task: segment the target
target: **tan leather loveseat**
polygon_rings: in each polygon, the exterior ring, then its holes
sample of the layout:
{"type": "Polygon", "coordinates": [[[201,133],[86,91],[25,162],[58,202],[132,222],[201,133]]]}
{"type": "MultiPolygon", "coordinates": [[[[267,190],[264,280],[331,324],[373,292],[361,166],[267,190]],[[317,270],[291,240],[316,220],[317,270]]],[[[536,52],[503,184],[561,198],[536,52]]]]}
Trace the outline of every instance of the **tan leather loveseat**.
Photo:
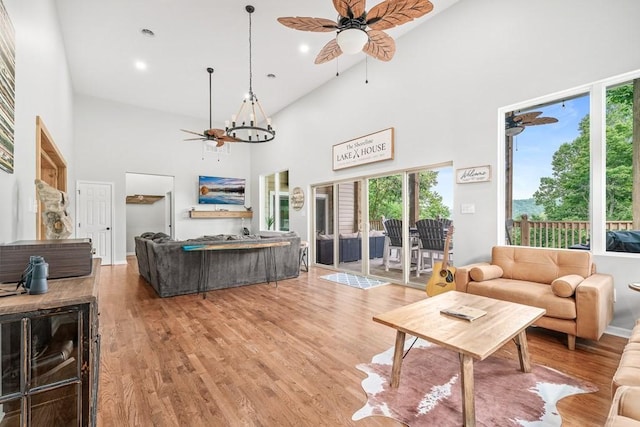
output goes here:
{"type": "Polygon", "coordinates": [[[568,337],[568,346],[571,350],[575,349],[575,337],[598,340],[613,317],[613,305],[614,291],[612,275],[596,273],[590,252],[581,250],[550,249],[512,246],[494,246],[490,261],[459,267],[455,273],[456,290],[497,299],[544,308],[547,313],[536,322],[537,326],[565,333],[568,337]]]}
{"type": "Polygon", "coordinates": [[[629,340],[623,351],[618,368],[612,380],[611,390],[612,396],[612,403],[610,412],[607,420],[606,427],[640,427],[640,320],[638,320],[629,340]]]}

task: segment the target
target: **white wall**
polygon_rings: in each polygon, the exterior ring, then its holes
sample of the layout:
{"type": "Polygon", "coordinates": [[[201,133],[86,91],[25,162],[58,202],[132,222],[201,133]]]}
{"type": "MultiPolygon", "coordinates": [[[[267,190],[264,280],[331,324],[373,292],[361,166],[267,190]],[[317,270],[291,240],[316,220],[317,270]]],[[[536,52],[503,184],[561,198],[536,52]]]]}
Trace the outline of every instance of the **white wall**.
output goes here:
{"type": "MultiPolygon", "coordinates": [[[[33,202],[36,198],[34,181],[35,177],[35,124],[37,115],[41,116],[47,128],[68,164],[68,186],[73,182],[75,172],[72,146],[73,142],[72,89],[56,12],[53,0],[26,1],[22,0],[2,0],[15,27],[16,39],[16,98],[15,121],[15,170],[13,174],[0,173],[0,242],[35,239],[36,233],[36,214],[33,208],[33,202]]],[[[73,194],[69,194],[71,203],[74,204],[73,194]]]]}
{"type": "MultiPolygon", "coordinates": [[[[309,185],[377,173],[453,161],[454,169],[489,164],[496,173],[492,182],[454,186],[454,219],[456,227],[456,263],[461,264],[486,258],[497,241],[499,216],[498,193],[503,191],[501,177],[503,166],[498,164],[498,127],[502,125],[497,115],[498,108],[640,68],[640,51],[636,48],[640,35],[640,1],[630,0],[603,3],[596,0],[544,0],[533,2],[522,0],[463,0],[397,41],[397,55],[388,63],[369,61],[367,85],[363,65],[351,69],[273,117],[279,133],[273,143],[253,147],[252,156],[262,161],[253,163],[252,173],[255,180],[262,174],[288,167],[291,187],[302,186],[309,201],[309,185]],[[331,160],[332,145],[387,128],[395,126],[395,160],[333,172],[331,160]],[[461,203],[475,204],[475,214],[460,215],[461,203]]],[[[629,279],[640,281],[640,271],[627,259],[610,255],[596,258],[599,270],[613,274],[619,295],[626,295],[626,311],[618,304],[614,326],[629,328],[634,318],[640,317],[640,293],[625,290],[629,279]]],[[[310,213],[307,202],[304,210],[291,212],[291,228],[307,238],[307,223],[310,213]]]]}
{"type": "Polygon", "coordinates": [[[241,219],[188,219],[188,210],[192,208],[203,209],[197,205],[198,175],[247,178],[247,193],[252,191],[253,183],[250,179],[250,147],[245,144],[233,144],[230,155],[216,156],[208,156],[203,159],[202,144],[198,141],[183,141],[185,135],[180,129],[201,129],[207,120],[198,119],[131,106],[77,94],[75,98],[75,138],[77,142],[75,149],[77,179],[82,180],[114,183],[115,215],[113,225],[115,240],[115,263],[125,262],[126,252],[126,172],[174,176],[175,196],[175,237],[182,240],[207,234],[240,233],[241,219]]]}
{"type": "Polygon", "coordinates": [[[174,185],[174,178],[171,176],[165,176],[130,173],[126,173],[125,192],[127,196],[140,195],[148,195],[165,196],[152,204],[146,204],[126,203],[126,254],[135,254],[135,244],[134,237],[146,232],[164,232],[168,234],[166,227],[168,218],[166,214],[167,209],[171,209],[171,200],[166,197],[169,192],[173,193],[174,185]]]}

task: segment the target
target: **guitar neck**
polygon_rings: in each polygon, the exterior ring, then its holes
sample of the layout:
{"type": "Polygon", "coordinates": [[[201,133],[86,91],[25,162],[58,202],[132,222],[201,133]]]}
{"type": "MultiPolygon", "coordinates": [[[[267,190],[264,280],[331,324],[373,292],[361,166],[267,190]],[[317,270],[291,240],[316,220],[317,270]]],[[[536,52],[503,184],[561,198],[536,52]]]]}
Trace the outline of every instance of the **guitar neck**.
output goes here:
{"type": "Polygon", "coordinates": [[[447,232],[447,235],[445,241],[443,258],[442,265],[442,270],[446,270],[448,267],[449,255],[449,251],[450,241],[452,233],[452,227],[450,227],[447,232]]]}

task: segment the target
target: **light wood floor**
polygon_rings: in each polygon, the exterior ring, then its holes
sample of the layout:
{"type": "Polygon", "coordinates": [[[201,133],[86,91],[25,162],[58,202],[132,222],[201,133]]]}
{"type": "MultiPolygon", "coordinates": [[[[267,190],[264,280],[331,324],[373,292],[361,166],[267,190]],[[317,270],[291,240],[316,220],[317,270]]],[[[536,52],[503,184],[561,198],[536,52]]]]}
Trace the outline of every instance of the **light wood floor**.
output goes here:
{"type": "MultiPolygon", "coordinates": [[[[364,290],[327,282],[317,277],[328,272],[319,268],[302,273],[299,278],[280,282],[278,286],[263,284],[210,292],[207,299],[194,295],[160,299],[138,274],[135,258],[130,257],[127,265],[102,267],[100,282],[100,324],[102,339],[98,413],[98,426],[399,426],[396,422],[383,418],[368,418],[356,423],[350,418],[366,401],[360,382],[366,376],[354,367],[392,346],[396,337],[393,330],[372,321],[372,315],[425,298],[424,291],[393,285],[364,290]]],[[[567,351],[562,335],[532,327],[528,332],[532,361],[593,382],[600,388],[599,392],[566,398],[558,404],[566,426],[595,426],[603,424],[610,404],[610,381],[617,366],[625,339],[606,335],[597,343],[578,340],[576,351],[567,351]]],[[[516,348],[511,343],[499,351],[500,356],[516,357],[516,348]]]]}

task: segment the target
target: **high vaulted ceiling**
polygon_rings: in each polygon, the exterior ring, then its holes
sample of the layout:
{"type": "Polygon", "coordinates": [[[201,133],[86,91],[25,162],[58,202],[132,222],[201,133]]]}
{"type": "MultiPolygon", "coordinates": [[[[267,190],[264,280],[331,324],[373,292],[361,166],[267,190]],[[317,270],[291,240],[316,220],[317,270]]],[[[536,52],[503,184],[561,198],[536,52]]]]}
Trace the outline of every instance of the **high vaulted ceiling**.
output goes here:
{"type": "MultiPolygon", "coordinates": [[[[75,92],[143,107],[203,118],[203,129],[209,122],[209,92],[207,67],[213,67],[213,120],[218,126],[236,112],[249,86],[249,16],[244,7],[249,3],[255,7],[252,20],[253,89],[268,115],[272,115],[322,84],[336,77],[337,65],[341,73],[364,58],[364,53],[350,56],[342,55],[339,60],[320,65],[313,64],[315,57],[322,47],[334,37],[335,33],[316,33],[296,31],[282,26],[276,19],[283,16],[307,16],[334,19],[338,16],[330,0],[206,0],[56,0],[73,85],[75,92]],[[136,70],[134,61],[143,61],[148,65],[145,71],[136,70]],[[142,34],[141,29],[151,29],[156,35],[150,38],[142,34]],[[310,46],[307,54],[299,51],[302,44],[310,46]],[[274,74],[276,78],[269,78],[266,74],[274,74]]],[[[428,25],[428,20],[459,0],[432,0],[434,11],[417,20],[387,31],[395,39],[418,25],[428,25]]],[[[369,0],[367,10],[381,1],[369,0]]]]}

